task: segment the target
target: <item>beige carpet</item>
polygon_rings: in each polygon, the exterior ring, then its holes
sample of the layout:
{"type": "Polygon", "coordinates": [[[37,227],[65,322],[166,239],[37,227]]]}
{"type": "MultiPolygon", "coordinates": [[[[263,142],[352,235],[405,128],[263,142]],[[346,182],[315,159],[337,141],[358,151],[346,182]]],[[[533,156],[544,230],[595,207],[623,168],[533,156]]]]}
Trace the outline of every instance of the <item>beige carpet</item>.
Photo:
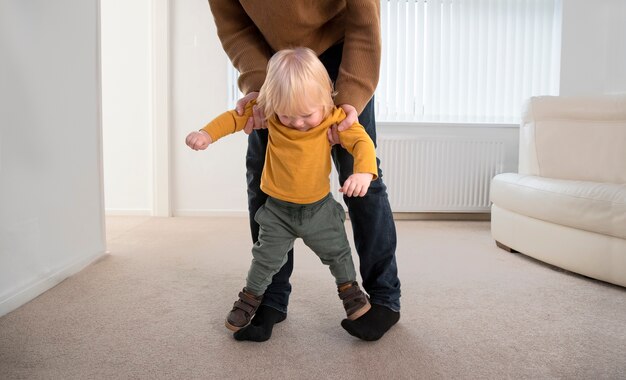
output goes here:
{"type": "Polygon", "coordinates": [[[497,248],[489,235],[489,222],[397,221],[399,240],[398,259],[403,292],[401,321],[379,342],[362,342],[348,335],[340,326],[342,309],[328,271],[301,242],[297,246],[292,298],[287,320],[276,326],[271,340],[264,343],[237,342],[223,326],[224,318],[244,280],[250,258],[247,220],[240,218],[172,218],[110,217],[107,224],[110,255],[0,320],[0,379],[225,379],[449,379],[453,378],[610,379],[626,378],[626,290],[552,268],[518,254],[509,254],[497,248]]]}

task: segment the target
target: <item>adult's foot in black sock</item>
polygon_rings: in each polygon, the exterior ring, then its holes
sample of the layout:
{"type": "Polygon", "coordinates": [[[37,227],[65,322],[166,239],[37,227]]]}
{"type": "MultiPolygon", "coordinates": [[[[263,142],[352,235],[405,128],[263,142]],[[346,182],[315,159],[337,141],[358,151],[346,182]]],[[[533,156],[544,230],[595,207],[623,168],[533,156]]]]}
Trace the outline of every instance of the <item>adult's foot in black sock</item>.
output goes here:
{"type": "Polygon", "coordinates": [[[250,324],[247,326],[234,333],[234,338],[239,341],[253,341],[260,342],[267,341],[271,336],[274,324],[279,323],[286,319],[286,314],[266,305],[260,305],[250,324]]]}
{"type": "Polygon", "coordinates": [[[342,320],[341,324],[344,329],[353,336],[366,341],[374,341],[380,339],[393,325],[397,323],[400,317],[400,313],[392,310],[384,306],[372,304],[370,310],[362,316],[353,321],[346,319],[342,320]]]}

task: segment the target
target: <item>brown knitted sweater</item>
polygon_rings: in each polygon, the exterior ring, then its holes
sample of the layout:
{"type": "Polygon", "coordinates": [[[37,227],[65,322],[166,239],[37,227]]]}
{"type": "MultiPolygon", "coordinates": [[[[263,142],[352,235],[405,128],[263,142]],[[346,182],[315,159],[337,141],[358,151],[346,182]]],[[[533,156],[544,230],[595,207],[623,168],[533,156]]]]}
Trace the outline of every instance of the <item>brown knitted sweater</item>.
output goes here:
{"type": "Polygon", "coordinates": [[[310,48],[319,55],[332,46],[340,42],[344,42],[342,61],[335,87],[336,92],[335,105],[350,104],[360,113],[371,98],[378,82],[381,50],[380,23],[380,0],[317,0],[313,1],[297,0],[209,0],[220,40],[228,56],[240,73],[239,86],[244,94],[259,90],[265,79],[267,62],[274,52],[282,49],[303,46],[310,48]]]}

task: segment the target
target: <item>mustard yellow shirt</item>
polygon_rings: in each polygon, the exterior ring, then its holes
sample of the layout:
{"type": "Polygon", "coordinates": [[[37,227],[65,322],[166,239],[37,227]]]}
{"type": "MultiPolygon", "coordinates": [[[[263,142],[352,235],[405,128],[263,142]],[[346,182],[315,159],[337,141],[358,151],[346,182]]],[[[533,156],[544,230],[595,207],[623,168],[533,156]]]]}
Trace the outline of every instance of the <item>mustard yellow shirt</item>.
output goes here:
{"type": "MultiPolygon", "coordinates": [[[[300,204],[308,204],[320,200],[330,192],[331,150],[327,136],[327,130],[347,117],[341,108],[335,108],[328,117],[317,126],[306,131],[301,131],[282,125],[276,116],[270,117],[267,122],[269,138],[261,181],[261,190],[271,196],[284,201],[300,204]]],[[[377,177],[376,154],[374,144],[362,125],[356,123],[348,129],[339,133],[340,142],[354,158],[353,173],[372,173],[374,181],[377,177]]],[[[239,116],[234,110],[223,113],[201,129],[206,131],[214,142],[225,136],[242,130],[252,113],[252,102],[247,105],[243,116],[239,116]]]]}

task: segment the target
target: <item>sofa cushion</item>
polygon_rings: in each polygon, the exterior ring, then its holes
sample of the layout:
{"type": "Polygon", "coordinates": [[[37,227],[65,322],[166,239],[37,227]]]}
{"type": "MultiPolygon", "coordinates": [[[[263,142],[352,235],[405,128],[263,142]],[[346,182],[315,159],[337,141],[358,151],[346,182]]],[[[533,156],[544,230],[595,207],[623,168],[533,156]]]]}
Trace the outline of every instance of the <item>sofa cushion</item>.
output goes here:
{"type": "Polygon", "coordinates": [[[626,184],[616,184],[580,181],[555,179],[512,173],[504,173],[493,178],[490,191],[491,201],[500,207],[526,216],[570,227],[626,239],[626,184]]]}
{"type": "Polygon", "coordinates": [[[519,173],[561,179],[616,183],[626,184],[626,94],[621,95],[586,97],[540,96],[530,98],[525,104],[520,130],[519,173]]]}

